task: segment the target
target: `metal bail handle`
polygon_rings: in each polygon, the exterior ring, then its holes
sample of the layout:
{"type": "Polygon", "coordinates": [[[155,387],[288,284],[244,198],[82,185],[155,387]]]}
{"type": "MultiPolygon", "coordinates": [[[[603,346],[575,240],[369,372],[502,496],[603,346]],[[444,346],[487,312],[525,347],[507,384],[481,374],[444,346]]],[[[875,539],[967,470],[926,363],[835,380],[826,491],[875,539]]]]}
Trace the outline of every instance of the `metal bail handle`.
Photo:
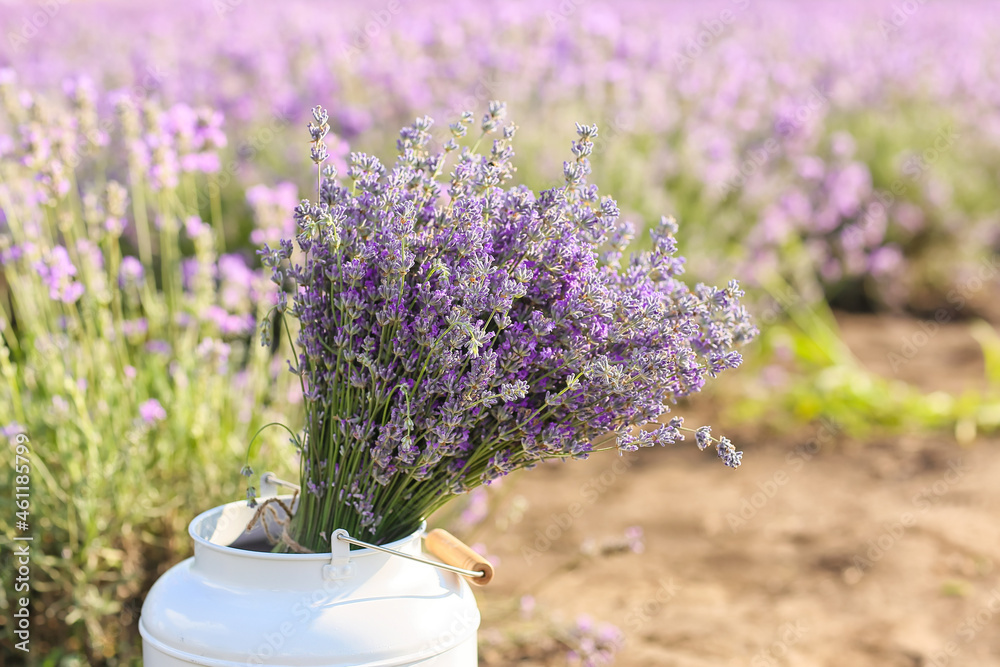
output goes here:
{"type": "MultiPolygon", "coordinates": [[[[350,578],[354,572],[353,565],[350,561],[350,544],[405,558],[464,576],[477,585],[485,585],[491,581],[494,575],[494,569],[491,563],[452,534],[442,529],[434,529],[424,536],[426,546],[429,551],[443,562],[433,561],[358,540],[351,537],[345,529],[337,529],[331,536],[331,562],[323,567],[323,577],[329,580],[340,581],[350,578]]],[[[298,485],[278,478],[271,472],[266,472],[261,475],[261,497],[276,495],[278,485],[298,490],[302,488],[298,485]]]]}
{"type": "Polygon", "coordinates": [[[493,565],[448,532],[441,529],[435,529],[424,538],[431,553],[446,562],[437,562],[351,538],[345,529],[338,529],[333,534],[331,545],[334,549],[338,547],[349,550],[348,544],[351,544],[407,559],[459,574],[477,585],[485,585],[492,579],[494,572],[493,565]],[[465,568],[456,566],[455,562],[472,567],[465,568]],[[339,541],[340,545],[334,544],[339,541]]]}
{"type": "Polygon", "coordinates": [[[282,486],[296,490],[301,492],[301,487],[298,485],[279,478],[272,472],[268,471],[261,474],[260,479],[260,497],[265,498],[277,495],[277,487],[282,486]]]}

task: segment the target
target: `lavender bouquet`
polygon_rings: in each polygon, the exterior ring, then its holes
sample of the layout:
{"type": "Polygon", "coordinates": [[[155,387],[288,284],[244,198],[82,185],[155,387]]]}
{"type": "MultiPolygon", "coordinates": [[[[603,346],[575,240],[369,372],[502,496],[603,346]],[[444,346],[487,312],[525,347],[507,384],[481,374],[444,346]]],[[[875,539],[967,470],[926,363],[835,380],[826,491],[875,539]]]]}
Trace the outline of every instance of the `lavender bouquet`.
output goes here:
{"type": "Polygon", "coordinates": [[[290,369],[301,379],[305,400],[305,433],[297,438],[303,493],[283,546],[297,551],[326,551],[332,531],[341,527],[358,538],[384,543],[412,533],[423,519],[454,496],[547,459],[585,458],[593,451],[671,444],[693,431],[701,450],[713,444],[724,464],[737,468],[742,456],[726,438],[713,439],[708,428],[686,429],[681,418],[658,420],[678,398],[700,390],[707,379],[742,362],[734,348],[756,335],[734,280],[724,290],[699,284],[692,290],[679,280],[685,261],[676,255],[675,222],[666,217],[652,230],[653,250],[621,259],[633,233],[632,225],[619,223],[617,204],[586,181],[597,127],[578,125],[572,160],[564,163],[565,184],[536,194],[525,187],[511,185],[514,125],[505,123],[505,105],[492,102],[473,147],[458,148],[474,120],[469,111],[450,127],[440,150],[432,150],[431,118],[420,118],[400,132],[396,165],[389,171],[376,157],[354,153],[344,180],[327,161],[328,112],[317,106],[313,111],[311,156],[318,169],[319,202],[304,201],[296,208],[297,238],[259,252],[276,282],[294,295],[279,298],[277,324],[263,325],[262,342],[269,345],[273,334],[297,338],[297,361],[290,369]],[[497,135],[487,153],[476,150],[490,134],[497,135]],[[448,179],[441,178],[450,156],[457,156],[448,179]],[[299,320],[295,337],[284,315],[299,320]],[[604,434],[605,447],[593,442],[604,434]]]}

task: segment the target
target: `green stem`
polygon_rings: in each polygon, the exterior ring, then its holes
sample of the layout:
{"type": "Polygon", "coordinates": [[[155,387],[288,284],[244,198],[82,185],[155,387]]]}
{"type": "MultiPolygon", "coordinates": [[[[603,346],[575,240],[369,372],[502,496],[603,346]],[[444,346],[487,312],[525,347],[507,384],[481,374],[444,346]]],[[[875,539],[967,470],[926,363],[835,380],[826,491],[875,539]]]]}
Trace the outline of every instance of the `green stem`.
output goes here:
{"type": "Polygon", "coordinates": [[[218,179],[213,178],[208,187],[209,192],[210,214],[216,238],[216,246],[220,254],[226,252],[226,243],[220,193],[220,187],[218,184],[218,179]]]}
{"type": "Polygon", "coordinates": [[[152,275],[153,268],[152,257],[152,248],[144,194],[144,182],[134,161],[130,161],[129,168],[133,216],[135,223],[139,255],[148,275],[152,275]]]}

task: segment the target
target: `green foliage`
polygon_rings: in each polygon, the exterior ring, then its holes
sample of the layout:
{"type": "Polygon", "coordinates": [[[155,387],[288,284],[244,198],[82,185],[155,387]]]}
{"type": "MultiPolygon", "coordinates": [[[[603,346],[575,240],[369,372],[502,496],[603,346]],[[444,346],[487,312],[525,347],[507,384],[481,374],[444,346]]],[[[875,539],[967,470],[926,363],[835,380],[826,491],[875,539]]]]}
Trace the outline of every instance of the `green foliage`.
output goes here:
{"type": "MultiPolygon", "coordinates": [[[[193,249],[194,258],[202,267],[218,267],[214,241],[210,232],[181,244],[179,222],[197,214],[197,196],[208,188],[208,180],[188,174],[178,188],[155,191],[136,170],[127,179],[128,218],[137,224],[159,220],[160,230],[149,228],[151,253],[142,263],[143,279],[119,282],[123,258],[133,251],[132,242],[115,234],[94,211],[98,205],[109,218],[117,204],[108,201],[108,175],[99,167],[110,160],[95,147],[67,176],[72,185],[64,191],[54,190],[38,205],[30,205],[35,173],[12,159],[0,160],[0,203],[10,232],[0,235],[0,252],[8,256],[0,271],[0,425],[3,429],[4,464],[0,470],[0,533],[31,535],[32,659],[50,656],[39,664],[60,665],[137,657],[135,627],[143,594],[163,569],[189,553],[186,525],[195,514],[241,494],[239,471],[249,434],[274,414],[273,400],[287,385],[272,364],[270,351],[259,346],[252,331],[238,335],[224,333],[204,312],[223,305],[224,276],[183,287],[181,279],[182,244],[193,249]],[[15,526],[14,438],[19,433],[29,438],[30,502],[27,533],[15,526]],[[84,288],[79,298],[53,298],[53,279],[38,267],[54,259],[58,247],[65,248],[77,274],[64,278],[84,288]]],[[[13,567],[0,568],[0,614],[10,619],[13,567]]],[[[5,626],[0,664],[14,659],[11,625],[5,626]]],[[[263,316],[264,304],[245,303],[243,314],[256,320],[263,316]]]]}

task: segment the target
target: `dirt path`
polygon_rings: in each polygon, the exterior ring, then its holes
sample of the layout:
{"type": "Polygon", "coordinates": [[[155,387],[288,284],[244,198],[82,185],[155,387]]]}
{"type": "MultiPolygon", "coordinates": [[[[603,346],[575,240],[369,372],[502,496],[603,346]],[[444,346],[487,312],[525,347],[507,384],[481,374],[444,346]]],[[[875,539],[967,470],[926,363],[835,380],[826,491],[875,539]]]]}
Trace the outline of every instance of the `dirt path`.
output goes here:
{"type": "Polygon", "coordinates": [[[516,593],[534,593],[538,606],[571,618],[582,612],[616,624],[627,634],[619,665],[880,665],[1000,665],[1000,442],[981,442],[966,451],[945,442],[870,443],[864,451],[819,443],[751,448],[740,471],[735,474],[696,449],[641,452],[621,475],[612,468],[617,459],[599,458],[573,465],[547,466],[514,482],[515,491],[530,501],[522,521],[501,538],[490,540],[489,549],[502,559],[497,585],[479,592],[486,617],[484,629],[488,639],[492,604],[516,593]],[[619,537],[633,524],[644,527],[646,552],[578,558],[583,540],[619,537]],[[566,563],[576,560],[578,566],[565,572],[566,563]]]}
{"type": "MultiPolygon", "coordinates": [[[[900,437],[861,444],[834,437],[821,423],[801,438],[765,443],[749,441],[714,418],[715,430],[730,435],[746,450],[743,468],[734,472],[690,443],[669,450],[643,451],[621,460],[609,452],[585,462],[549,465],[511,479],[498,502],[501,518],[527,500],[522,519],[502,533],[495,525],[484,525],[481,535],[501,561],[496,583],[477,593],[484,615],[481,641],[483,665],[509,664],[490,648],[493,641],[525,639],[524,664],[566,664],[561,652],[546,661],[544,644],[531,637],[531,621],[519,621],[508,601],[531,592],[539,607],[570,621],[582,612],[622,628],[626,643],[615,664],[690,667],[729,665],[861,666],[1000,665],[1000,441],[982,439],[965,449],[946,439],[900,437]],[[645,553],[581,556],[582,543],[620,538],[630,526],[642,526],[646,537],[645,553]]],[[[951,332],[934,342],[952,345],[951,332]]]]}

